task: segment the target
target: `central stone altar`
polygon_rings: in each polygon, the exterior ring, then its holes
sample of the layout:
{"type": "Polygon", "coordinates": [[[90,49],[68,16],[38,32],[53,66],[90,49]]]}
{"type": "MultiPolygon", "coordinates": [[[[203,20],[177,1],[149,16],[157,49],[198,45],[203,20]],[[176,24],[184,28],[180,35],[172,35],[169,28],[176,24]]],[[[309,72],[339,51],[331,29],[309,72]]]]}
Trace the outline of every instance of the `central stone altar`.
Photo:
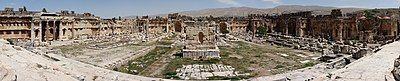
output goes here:
{"type": "Polygon", "coordinates": [[[216,44],[217,37],[216,34],[216,28],[215,24],[211,23],[210,23],[207,21],[186,21],[184,22],[186,27],[185,32],[185,47],[182,49],[183,57],[184,58],[200,59],[219,58],[220,58],[219,50],[216,44]]]}

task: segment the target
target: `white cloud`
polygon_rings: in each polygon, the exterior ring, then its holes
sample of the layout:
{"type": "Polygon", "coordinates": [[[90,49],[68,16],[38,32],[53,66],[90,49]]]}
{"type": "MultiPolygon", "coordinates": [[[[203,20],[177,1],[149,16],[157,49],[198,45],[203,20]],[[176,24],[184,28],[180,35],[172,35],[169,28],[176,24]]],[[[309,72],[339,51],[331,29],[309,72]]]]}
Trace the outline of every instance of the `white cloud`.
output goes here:
{"type": "Polygon", "coordinates": [[[262,0],[260,1],[271,2],[275,4],[281,4],[281,1],[279,0],[262,0]]]}
{"type": "Polygon", "coordinates": [[[236,1],[232,0],[216,0],[222,3],[234,6],[244,6],[242,4],[236,1]]]}

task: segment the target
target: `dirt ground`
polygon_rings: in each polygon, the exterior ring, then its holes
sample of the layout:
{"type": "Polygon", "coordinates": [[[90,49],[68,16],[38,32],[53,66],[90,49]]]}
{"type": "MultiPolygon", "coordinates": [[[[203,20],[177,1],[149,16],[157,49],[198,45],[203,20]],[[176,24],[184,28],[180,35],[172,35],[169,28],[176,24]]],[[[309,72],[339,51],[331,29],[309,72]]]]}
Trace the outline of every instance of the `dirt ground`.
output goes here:
{"type": "MultiPolygon", "coordinates": [[[[321,54],[317,52],[311,52],[303,50],[295,50],[291,48],[284,47],[278,46],[271,46],[271,44],[262,44],[254,45],[254,43],[250,43],[242,41],[235,42],[227,42],[232,46],[228,47],[219,47],[220,49],[221,59],[201,60],[194,60],[183,58],[178,57],[171,60],[162,73],[165,74],[173,74],[175,70],[183,65],[194,64],[217,64],[215,63],[233,66],[239,73],[250,73],[250,76],[247,76],[247,78],[271,75],[283,73],[289,71],[298,69],[312,66],[316,64],[320,63],[317,58],[320,57],[321,54]]],[[[172,78],[166,75],[162,78],[172,78]]],[[[176,77],[171,77],[174,78],[176,77]]]]}
{"type": "Polygon", "coordinates": [[[128,45],[120,47],[112,48],[104,50],[102,50],[87,48],[87,45],[77,45],[73,46],[68,46],[56,47],[62,51],[64,56],[83,62],[95,65],[102,66],[106,64],[107,63],[111,63],[108,61],[114,61],[117,59],[118,59],[130,56],[135,56],[136,52],[139,50],[145,49],[149,46],[144,46],[128,45]]]}
{"type": "MultiPolygon", "coordinates": [[[[317,52],[311,52],[303,50],[295,50],[291,48],[284,47],[278,46],[273,46],[267,43],[265,44],[256,44],[243,41],[238,41],[234,42],[226,42],[232,46],[226,47],[219,47],[220,49],[221,59],[217,60],[201,61],[195,61],[190,59],[186,59],[172,56],[179,50],[179,48],[165,49],[165,47],[160,49],[152,49],[149,53],[141,55],[137,55],[137,58],[132,60],[128,62],[128,65],[124,65],[116,70],[127,73],[153,77],[166,78],[164,74],[172,73],[183,65],[190,64],[209,64],[218,63],[235,67],[239,73],[250,73],[249,77],[255,77],[271,75],[283,73],[289,71],[311,66],[319,63],[318,58],[321,54],[317,52]]],[[[90,49],[86,47],[89,45],[85,45],[67,46],[59,47],[66,57],[91,64],[96,65],[103,65],[109,61],[116,61],[112,59],[116,59],[129,56],[134,56],[135,52],[149,47],[150,46],[165,45],[169,45],[173,43],[173,39],[164,39],[152,43],[148,43],[136,45],[127,45],[119,47],[102,50],[90,49]]]]}

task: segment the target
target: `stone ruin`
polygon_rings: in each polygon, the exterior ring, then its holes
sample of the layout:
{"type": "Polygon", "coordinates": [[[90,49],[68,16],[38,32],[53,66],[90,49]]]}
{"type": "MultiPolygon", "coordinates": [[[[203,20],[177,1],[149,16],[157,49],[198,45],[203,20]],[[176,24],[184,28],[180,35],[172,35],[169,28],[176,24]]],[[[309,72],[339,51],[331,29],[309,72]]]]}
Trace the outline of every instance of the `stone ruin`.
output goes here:
{"type": "Polygon", "coordinates": [[[181,68],[179,68],[175,71],[177,72],[176,76],[180,77],[179,78],[187,80],[192,79],[202,80],[209,79],[209,77],[217,76],[224,77],[229,77],[245,75],[249,75],[248,73],[242,74],[238,73],[240,72],[235,71],[235,68],[231,66],[220,64],[212,64],[204,65],[195,64],[191,65],[183,65],[183,67],[181,68]]]}
{"type": "Polygon", "coordinates": [[[330,66],[326,68],[341,68],[350,63],[350,62],[372,53],[375,52],[381,48],[373,47],[368,47],[365,45],[358,43],[354,44],[350,41],[340,42],[333,42],[322,38],[319,39],[311,38],[295,37],[284,35],[269,33],[267,36],[266,42],[268,42],[274,44],[301,50],[307,50],[313,52],[318,52],[322,53],[320,60],[325,62],[329,62],[327,66],[330,66]]]}
{"type": "Polygon", "coordinates": [[[393,75],[396,81],[400,81],[400,66],[399,68],[400,64],[400,57],[398,57],[398,58],[394,60],[394,67],[392,71],[391,72],[393,75]]]}
{"type": "Polygon", "coordinates": [[[186,45],[185,46],[182,50],[183,56],[183,58],[202,59],[215,58],[220,58],[219,50],[216,44],[216,36],[214,27],[210,27],[210,26],[209,22],[205,21],[186,21],[185,24],[187,29],[184,31],[188,32],[186,34],[185,41],[186,45]]]}
{"type": "MultiPolygon", "coordinates": [[[[219,49],[217,46],[205,46],[203,47],[199,47],[189,48],[191,47],[184,49],[182,49],[183,54],[183,58],[201,59],[208,58],[220,58],[219,49]]],[[[196,45],[199,46],[201,45],[196,45]]]]}

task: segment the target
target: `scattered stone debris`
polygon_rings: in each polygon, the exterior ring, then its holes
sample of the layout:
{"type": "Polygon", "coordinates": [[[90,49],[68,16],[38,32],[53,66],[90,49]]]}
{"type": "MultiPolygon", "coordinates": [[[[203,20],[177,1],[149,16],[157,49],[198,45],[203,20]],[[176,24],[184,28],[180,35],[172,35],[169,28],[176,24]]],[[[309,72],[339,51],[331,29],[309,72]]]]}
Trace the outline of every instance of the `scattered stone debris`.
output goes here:
{"type": "Polygon", "coordinates": [[[247,73],[243,74],[239,74],[239,72],[235,71],[235,69],[234,67],[221,64],[212,64],[206,65],[194,64],[192,65],[183,65],[183,67],[176,70],[177,74],[176,74],[179,78],[187,80],[191,79],[204,80],[209,78],[210,77],[216,76],[225,77],[239,76],[246,75],[250,75],[247,73]]]}
{"type": "Polygon", "coordinates": [[[393,75],[396,81],[400,81],[400,55],[398,58],[394,60],[394,67],[392,71],[391,72],[393,75]]]}

